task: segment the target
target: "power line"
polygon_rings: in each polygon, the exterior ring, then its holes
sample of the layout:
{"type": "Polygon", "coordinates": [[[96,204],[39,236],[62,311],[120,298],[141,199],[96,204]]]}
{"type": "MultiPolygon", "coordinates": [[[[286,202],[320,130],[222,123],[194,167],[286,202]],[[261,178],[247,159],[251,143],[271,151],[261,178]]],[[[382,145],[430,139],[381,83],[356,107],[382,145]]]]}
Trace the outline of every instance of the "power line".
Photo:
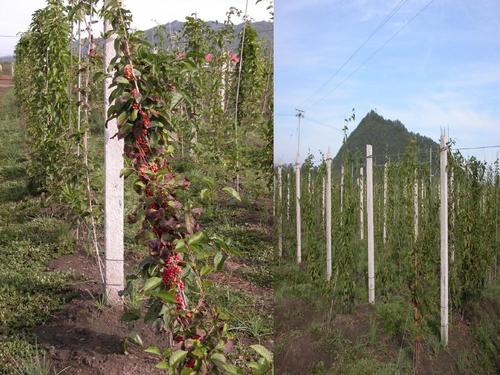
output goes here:
{"type": "Polygon", "coordinates": [[[338,128],[314,119],[310,117],[304,117],[304,119],[312,122],[318,125],[331,129],[335,130],[342,131],[342,129],[338,128]]]}
{"type": "Polygon", "coordinates": [[[20,36],[18,35],[0,35],[0,37],[7,38],[20,38],[20,36]]]}
{"type": "Polygon", "coordinates": [[[495,145],[493,146],[486,146],[470,147],[456,148],[452,148],[455,150],[470,150],[483,149],[496,148],[500,148],[500,145],[495,145]]]}
{"type": "Polygon", "coordinates": [[[431,0],[427,3],[411,18],[377,49],[364,60],[360,65],[341,81],[331,90],[319,99],[312,103],[308,108],[309,109],[323,100],[330,95],[339,87],[348,80],[358,71],[364,66],[379,52],[388,44],[402,31],[412,22],[428,7],[435,1],[431,0]]]}
{"type": "Polygon", "coordinates": [[[312,93],[304,100],[304,104],[308,102],[316,93],[320,91],[328,85],[337,75],[352,59],[356,55],[375,35],[401,8],[408,0],[401,0],[383,20],[377,26],[371,33],[351,54],[335,71],[321,86],[312,93]]]}

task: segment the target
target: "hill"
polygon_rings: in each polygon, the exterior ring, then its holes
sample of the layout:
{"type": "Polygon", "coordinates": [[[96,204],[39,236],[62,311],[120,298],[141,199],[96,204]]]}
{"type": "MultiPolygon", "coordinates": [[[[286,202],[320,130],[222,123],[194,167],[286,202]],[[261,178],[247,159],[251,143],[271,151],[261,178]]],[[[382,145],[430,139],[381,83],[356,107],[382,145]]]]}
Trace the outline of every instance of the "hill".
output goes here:
{"type": "Polygon", "coordinates": [[[340,149],[333,161],[333,165],[338,168],[345,152],[348,150],[359,156],[364,156],[366,152],[366,144],[372,144],[376,164],[383,164],[387,158],[397,161],[404,153],[406,147],[412,139],[416,139],[417,145],[419,149],[419,161],[424,162],[429,162],[429,148],[432,148],[433,160],[433,164],[436,163],[436,157],[439,150],[439,145],[430,138],[410,131],[398,120],[392,120],[386,119],[372,110],[361,120],[359,124],[349,135],[346,143],[340,149]]]}
{"type": "MultiPolygon", "coordinates": [[[[147,39],[153,44],[158,43],[159,39],[158,34],[164,34],[168,36],[163,42],[165,47],[170,45],[169,35],[178,34],[182,29],[184,25],[184,22],[178,21],[175,21],[159,26],[160,30],[163,28],[163,30],[159,32],[157,26],[144,31],[147,39]]],[[[250,24],[256,31],[258,35],[262,38],[266,47],[273,47],[273,38],[274,26],[273,22],[263,21],[253,22],[250,24]]],[[[236,49],[238,42],[238,36],[243,27],[243,23],[234,26],[235,32],[235,38],[233,44],[233,48],[236,49]]],[[[225,26],[221,23],[213,21],[206,21],[207,25],[213,30],[217,30],[225,26]]],[[[0,58],[0,62],[11,62],[15,60],[15,56],[4,56],[0,58]]],[[[100,37],[96,42],[99,44],[101,43],[100,37]]],[[[84,53],[86,52],[84,47],[84,53]]]]}

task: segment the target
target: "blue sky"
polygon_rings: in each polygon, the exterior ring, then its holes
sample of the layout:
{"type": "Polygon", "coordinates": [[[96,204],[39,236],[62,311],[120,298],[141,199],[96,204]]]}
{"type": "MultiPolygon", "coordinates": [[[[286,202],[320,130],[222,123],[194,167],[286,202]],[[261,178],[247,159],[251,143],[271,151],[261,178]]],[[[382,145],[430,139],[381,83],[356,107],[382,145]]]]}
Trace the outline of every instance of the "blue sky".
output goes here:
{"type": "MultiPolygon", "coordinates": [[[[356,125],[372,108],[385,118],[398,119],[410,130],[438,140],[441,127],[449,128],[450,137],[456,140],[458,147],[500,145],[500,0],[435,0],[391,41],[360,68],[363,63],[430,0],[289,0],[275,2],[275,162],[290,162],[295,160],[297,149],[297,118],[293,116],[296,108],[304,108],[306,112],[301,128],[300,160],[304,159],[309,150],[319,159],[319,150],[325,151],[330,148],[334,156],[341,145],[344,120],[355,107],[356,125]],[[323,90],[317,91],[393,9],[402,2],[403,6],[352,59],[323,90]]],[[[500,149],[463,152],[492,162],[500,149]]]]}

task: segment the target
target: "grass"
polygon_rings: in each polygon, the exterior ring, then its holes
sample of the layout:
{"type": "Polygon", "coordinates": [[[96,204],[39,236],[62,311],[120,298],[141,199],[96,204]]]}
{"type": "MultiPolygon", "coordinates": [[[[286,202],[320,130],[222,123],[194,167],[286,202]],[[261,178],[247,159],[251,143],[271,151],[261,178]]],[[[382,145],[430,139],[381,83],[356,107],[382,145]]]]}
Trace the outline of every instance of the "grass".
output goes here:
{"type": "Polygon", "coordinates": [[[36,345],[30,332],[31,328],[43,322],[71,296],[67,287],[70,275],[59,272],[45,272],[46,266],[51,259],[69,251],[74,245],[70,228],[63,220],[44,214],[44,201],[39,197],[31,196],[27,187],[25,168],[27,164],[23,148],[18,146],[22,139],[20,119],[16,117],[12,89],[0,99],[0,130],[3,139],[0,145],[0,374],[53,374],[45,358],[36,345]]]}
{"type": "Polygon", "coordinates": [[[209,299],[224,311],[229,314],[230,318],[229,323],[231,332],[243,334],[252,340],[260,343],[272,335],[273,320],[272,311],[266,308],[261,298],[255,295],[231,287],[223,284],[214,284],[208,289],[209,299]]]}

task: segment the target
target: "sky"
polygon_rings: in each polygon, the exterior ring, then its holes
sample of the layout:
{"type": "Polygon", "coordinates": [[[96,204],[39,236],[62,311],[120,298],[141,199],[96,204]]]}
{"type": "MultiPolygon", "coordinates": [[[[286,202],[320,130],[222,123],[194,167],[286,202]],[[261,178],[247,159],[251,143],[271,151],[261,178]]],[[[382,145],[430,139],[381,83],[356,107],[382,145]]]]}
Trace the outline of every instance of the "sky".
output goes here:
{"type": "MultiPolygon", "coordinates": [[[[235,7],[241,10],[245,9],[245,0],[147,0],[124,0],[124,6],[133,12],[134,26],[138,29],[146,29],[176,20],[183,21],[186,17],[196,13],[198,17],[205,20],[224,21],[226,13],[230,7],[235,7]]],[[[2,14],[0,18],[0,57],[13,54],[17,38],[2,37],[2,35],[14,36],[28,28],[31,21],[31,16],[35,10],[42,8],[46,5],[46,0],[23,0],[19,3],[12,1],[2,1],[2,14]]],[[[248,14],[254,21],[269,20],[270,16],[267,7],[268,1],[264,1],[256,5],[254,0],[249,0],[248,5],[248,14]]]]}
{"type": "MultiPolygon", "coordinates": [[[[296,108],[305,109],[305,116],[301,123],[300,160],[304,159],[310,150],[317,160],[329,148],[334,156],[341,146],[344,121],[355,108],[356,122],[348,126],[350,132],[372,108],[384,117],[394,120],[398,119],[411,131],[439,140],[440,126],[449,129],[449,137],[454,139],[457,147],[471,147],[500,144],[500,0],[433,0],[428,6],[429,0],[275,0],[275,163],[295,162],[297,153],[297,119],[294,115],[296,108]],[[361,46],[382,21],[399,5],[399,10],[345,65],[338,74],[334,74],[357,48],[361,46]]],[[[490,162],[495,160],[500,148],[462,152],[490,162]]]]}

